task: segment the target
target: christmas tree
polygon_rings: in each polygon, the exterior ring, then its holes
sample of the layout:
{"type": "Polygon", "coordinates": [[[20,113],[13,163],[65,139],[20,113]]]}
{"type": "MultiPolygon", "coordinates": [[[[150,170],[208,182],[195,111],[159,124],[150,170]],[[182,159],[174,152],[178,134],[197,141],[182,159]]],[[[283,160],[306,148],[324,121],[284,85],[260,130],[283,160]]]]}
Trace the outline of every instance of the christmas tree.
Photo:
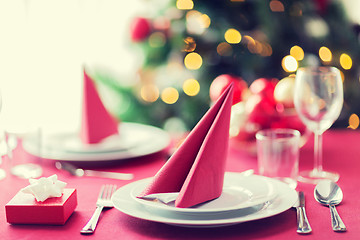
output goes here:
{"type": "MultiPolygon", "coordinates": [[[[114,109],[123,121],[137,121],[162,127],[167,123],[181,124],[190,130],[209,107],[211,99],[211,86],[220,74],[227,81],[246,82],[249,87],[256,79],[283,79],[294,73],[300,66],[315,65],[335,66],[341,70],[344,83],[345,101],[342,114],[334,126],[341,127],[349,127],[349,119],[355,120],[355,126],[350,124],[351,128],[357,128],[356,121],[360,109],[359,70],[358,64],[360,56],[360,47],[356,29],[349,21],[339,1],[327,0],[273,0],[269,1],[255,0],[215,0],[211,1],[201,0],[172,0],[162,5],[150,16],[139,16],[133,19],[130,29],[130,35],[133,47],[141,49],[143,60],[133,85],[129,86],[121,86],[109,76],[98,73],[95,78],[113,89],[120,96],[123,106],[114,109]]],[[[238,99],[235,103],[243,99],[241,83],[239,87],[238,99]]]]}

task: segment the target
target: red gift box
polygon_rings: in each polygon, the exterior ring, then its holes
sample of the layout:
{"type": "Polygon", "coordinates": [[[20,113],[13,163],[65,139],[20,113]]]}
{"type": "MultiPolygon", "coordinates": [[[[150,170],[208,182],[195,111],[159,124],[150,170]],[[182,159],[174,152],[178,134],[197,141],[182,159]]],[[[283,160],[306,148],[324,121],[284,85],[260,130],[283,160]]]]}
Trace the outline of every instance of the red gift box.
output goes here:
{"type": "Polygon", "coordinates": [[[44,224],[63,225],[74,211],[77,205],[77,196],[76,189],[65,188],[62,197],[56,197],[50,198],[42,202],[36,201],[34,196],[30,194],[24,193],[20,191],[7,203],[5,207],[6,213],[7,222],[14,224],[44,224]]]}

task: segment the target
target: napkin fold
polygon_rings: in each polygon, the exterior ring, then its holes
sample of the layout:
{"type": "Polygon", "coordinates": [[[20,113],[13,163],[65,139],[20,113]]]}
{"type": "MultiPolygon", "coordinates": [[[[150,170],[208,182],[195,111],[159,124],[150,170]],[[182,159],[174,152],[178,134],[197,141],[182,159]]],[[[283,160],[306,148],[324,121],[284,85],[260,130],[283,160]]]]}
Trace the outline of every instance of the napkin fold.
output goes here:
{"type": "Polygon", "coordinates": [[[82,116],[80,135],[81,141],[86,144],[90,144],[97,143],[107,137],[118,133],[118,120],[113,117],[106,109],[102,102],[100,97],[96,89],[93,79],[84,70],[83,91],[82,116]]]}
{"type": "Polygon", "coordinates": [[[182,144],[171,157],[163,166],[154,177],[152,181],[137,198],[142,198],[148,195],[153,194],[175,192],[180,192],[175,201],[175,207],[186,208],[214,199],[220,196],[222,192],[228,148],[230,118],[232,102],[233,88],[232,83],[224,92],[211,108],[207,112],[189,134],[182,144]]]}

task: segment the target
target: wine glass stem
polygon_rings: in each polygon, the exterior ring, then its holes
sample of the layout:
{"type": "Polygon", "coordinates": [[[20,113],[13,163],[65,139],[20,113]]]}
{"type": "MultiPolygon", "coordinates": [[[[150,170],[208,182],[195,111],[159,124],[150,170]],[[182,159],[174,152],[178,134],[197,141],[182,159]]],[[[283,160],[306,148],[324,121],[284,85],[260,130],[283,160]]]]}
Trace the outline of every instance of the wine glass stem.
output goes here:
{"type": "Polygon", "coordinates": [[[323,171],[322,160],[322,134],[316,133],[315,131],[314,138],[314,170],[312,170],[316,173],[320,173],[323,171]]]}

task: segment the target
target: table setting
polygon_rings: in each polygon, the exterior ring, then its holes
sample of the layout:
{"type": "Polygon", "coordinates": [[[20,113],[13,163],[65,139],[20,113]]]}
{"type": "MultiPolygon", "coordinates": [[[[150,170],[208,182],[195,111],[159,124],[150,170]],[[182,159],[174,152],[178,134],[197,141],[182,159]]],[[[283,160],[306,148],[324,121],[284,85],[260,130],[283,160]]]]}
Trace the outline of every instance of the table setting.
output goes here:
{"type": "MultiPolygon", "coordinates": [[[[351,196],[356,195],[357,171],[358,163],[353,156],[358,150],[355,145],[345,143],[356,141],[360,134],[350,130],[332,130],[325,132],[323,156],[329,169],[336,169],[341,176],[336,183],[332,180],[319,180],[315,184],[299,180],[297,172],[311,167],[313,150],[311,138],[302,148],[298,130],[274,129],[260,131],[257,135],[258,156],[231,147],[229,133],[233,88],[231,83],[168,159],[168,153],[171,143],[169,135],[157,128],[134,123],[114,122],[104,110],[105,118],[113,125],[111,131],[90,127],[89,123],[82,125],[81,134],[67,133],[42,137],[41,152],[37,152],[38,146],[33,134],[21,140],[22,152],[32,157],[41,157],[42,178],[19,177],[10,174],[0,181],[2,212],[0,235],[3,239],[14,239],[21,236],[25,239],[35,236],[39,239],[56,238],[57,233],[77,239],[93,236],[106,239],[120,236],[124,239],[195,239],[204,238],[227,239],[283,239],[303,237],[311,239],[345,237],[353,240],[357,234],[357,203],[351,196]],[[348,160],[346,165],[339,165],[338,157],[348,160]],[[48,211],[57,204],[59,211],[48,211]],[[338,138],[342,138],[342,147],[338,148],[338,138]],[[149,145],[147,149],[138,145],[149,145]]],[[[21,150],[7,147],[11,154],[2,158],[6,163],[21,150]]],[[[85,83],[91,83],[90,77],[84,74],[85,83]]],[[[83,121],[91,115],[83,111],[83,121]]],[[[91,97],[98,95],[93,91],[91,97]]],[[[8,163],[4,168],[12,166],[8,163]]]]}

